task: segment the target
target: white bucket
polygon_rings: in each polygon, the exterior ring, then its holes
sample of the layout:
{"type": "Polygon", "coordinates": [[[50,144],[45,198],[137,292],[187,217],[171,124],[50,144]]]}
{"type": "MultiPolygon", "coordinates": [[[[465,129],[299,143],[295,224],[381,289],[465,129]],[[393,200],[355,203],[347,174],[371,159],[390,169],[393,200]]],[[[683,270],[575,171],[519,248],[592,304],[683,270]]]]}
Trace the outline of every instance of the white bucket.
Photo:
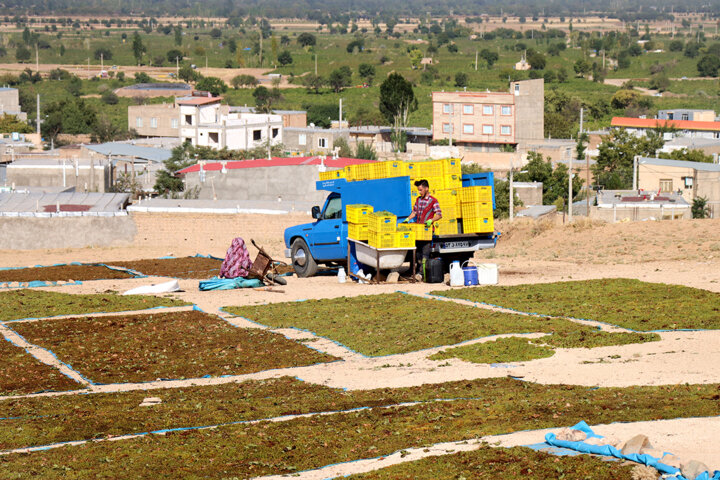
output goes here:
{"type": "Polygon", "coordinates": [[[478,280],[478,284],[483,285],[494,285],[498,283],[498,271],[497,264],[477,264],[478,280]]]}

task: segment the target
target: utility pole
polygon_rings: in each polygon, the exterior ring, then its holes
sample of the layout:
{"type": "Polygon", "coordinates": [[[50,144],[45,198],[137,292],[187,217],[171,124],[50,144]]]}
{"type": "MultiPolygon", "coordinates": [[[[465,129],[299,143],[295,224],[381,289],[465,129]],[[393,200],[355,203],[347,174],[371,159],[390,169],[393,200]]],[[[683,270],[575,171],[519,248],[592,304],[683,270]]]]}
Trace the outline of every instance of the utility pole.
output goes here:
{"type": "Polygon", "coordinates": [[[176,56],[176,79],[179,79],[179,56],[176,56]]]}
{"type": "Polygon", "coordinates": [[[103,72],[104,68],[104,53],[101,52],[100,57],[101,55],[101,73],[103,72]]]}
{"type": "Polygon", "coordinates": [[[343,108],[343,102],[341,97],[339,100],[339,117],[338,128],[342,128],[342,124],[343,108]]]}
{"type": "Polygon", "coordinates": [[[260,38],[259,42],[260,44],[259,55],[259,59],[260,67],[262,67],[263,55],[263,41],[262,28],[260,31],[260,38]]]}
{"type": "Polygon", "coordinates": [[[479,70],[478,69],[478,51],[476,48],[475,63],[475,71],[479,70]]]}
{"type": "Polygon", "coordinates": [[[513,162],[512,157],[510,161],[509,182],[509,219],[512,223],[514,216],[514,199],[513,176],[513,162]]]}
{"type": "Polygon", "coordinates": [[[633,182],[632,187],[634,191],[638,191],[637,170],[638,160],[639,156],[635,155],[633,159],[633,182]]]}
{"type": "Polygon", "coordinates": [[[40,74],[39,73],[39,52],[38,45],[36,42],[36,73],[40,74]]]}
{"type": "MultiPolygon", "coordinates": [[[[570,155],[568,169],[568,174],[569,178],[568,183],[568,222],[572,222],[572,212],[573,190],[573,174],[572,170],[573,164],[573,155],[570,155]]],[[[578,142],[580,142],[582,138],[583,126],[583,122],[584,108],[581,107],[580,112],[580,122],[578,136],[578,142]]]]}
{"type": "Polygon", "coordinates": [[[317,52],[315,55],[315,59],[314,72],[315,76],[317,76],[317,71],[318,73],[317,66],[317,52]]]}
{"type": "Polygon", "coordinates": [[[586,168],[586,201],[587,217],[590,218],[590,202],[589,197],[590,193],[590,183],[589,160],[589,156],[587,152],[585,152],[586,168]]]}
{"type": "Polygon", "coordinates": [[[40,118],[40,96],[41,95],[37,94],[36,103],[36,132],[39,136],[41,134],[40,123],[41,123],[40,118]]]}

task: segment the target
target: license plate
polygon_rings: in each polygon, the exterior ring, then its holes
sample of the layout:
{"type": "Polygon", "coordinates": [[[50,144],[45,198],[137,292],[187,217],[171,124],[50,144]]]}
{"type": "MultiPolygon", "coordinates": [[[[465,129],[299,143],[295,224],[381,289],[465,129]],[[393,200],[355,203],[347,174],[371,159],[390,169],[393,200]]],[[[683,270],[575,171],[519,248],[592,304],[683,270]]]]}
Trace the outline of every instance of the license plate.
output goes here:
{"type": "Polygon", "coordinates": [[[446,242],[443,244],[443,248],[446,249],[463,248],[467,248],[471,245],[469,241],[454,241],[452,242],[446,242]]]}

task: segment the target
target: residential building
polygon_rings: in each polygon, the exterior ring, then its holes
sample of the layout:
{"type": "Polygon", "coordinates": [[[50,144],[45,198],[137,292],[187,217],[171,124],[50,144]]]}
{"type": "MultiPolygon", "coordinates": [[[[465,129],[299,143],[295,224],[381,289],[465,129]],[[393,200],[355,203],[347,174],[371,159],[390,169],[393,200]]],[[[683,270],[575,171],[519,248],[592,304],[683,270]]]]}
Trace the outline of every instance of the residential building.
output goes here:
{"type": "Polygon", "coordinates": [[[345,128],[330,129],[326,129],[310,126],[312,127],[291,127],[285,128],[283,132],[284,138],[283,144],[288,151],[316,155],[327,155],[333,152],[335,142],[339,139],[342,138],[349,142],[349,129],[345,128]]]}
{"type": "MultiPolygon", "coordinates": [[[[0,90],[0,115],[8,114],[17,116],[19,120],[26,121],[27,119],[27,114],[21,110],[19,99],[19,89],[7,87],[2,87],[0,90]]],[[[1,132],[4,133],[12,133],[10,132],[1,132]]]]}
{"type": "MultiPolygon", "coordinates": [[[[272,114],[281,116],[283,125],[284,128],[291,127],[297,127],[301,128],[307,126],[307,112],[299,110],[273,110],[272,114]]],[[[254,107],[240,106],[229,106],[229,113],[252,114],[258,113],[254,107]]]]}
{"type": "Polygon", "coordinates": [[[221,97],[200,97],[194,96],[177,99],[175,103],[179,106],[180,122],[180,137],[182,141],[188,141],[197,146],[205,146],[216,149],[227,148],[233,150],[242,150],[255,148],[270,143],[274,145],[283,143],[283,123],[281,115],[249,113],[225,113],[220,104],[221,97]]]}
{"type": "Polygon", "coordinates": [[[662,195],[673,192],[680,196],[688,203],[692,203],[695,198],[702,197],[707,199],[713,218],[720,216],[720,164],[706,163],[642,157],[638,159],[637,186],[641,191],[652,192],[662,195]]]}
{"type": "Polygon", "coordinates": [[[644,136],[648,130],[663,129],[670,129],[663,133],[665,140],[670,140],[676,137],[705,138],[720,138],[720,122],[712,121],[678,120],[668,120],[625,117],[612,117],[611,126],[617,128],[624,128],[631,133],[638,136],[644,136]]]}
{"type": "Polygon", "coordinates": [[[716,121],[715,110],[685,109],[672,109],[670,110],[658,110],[657,119],[662,120],[675,120],[698,121],[705,121],[712,122],[716,121]]]}
{"type": "Polygon", "coordinates": [[[497,152],[509,147],[522,147],[526,142],[544,139],[544,79],[537,79],[511,82],[509,92],[432,92],[433,112],[433,140],[449,140],[458,145],[475,152],[497,152]]]}
{"type": "Polygon", "coordinates": [[[179,137],[180,128],[179,130],[180,114],[179,107],[174,104],[164,104],[136,105],[128,106],[128,129],[136,131],[138,135],[146,137],[179,137]]]}
{"type": "Polygon", "coordinates": [[[691,206],[682,196],[675,193],[670,193],[659,195],[650,192],[624,191],[613,191],[606,190],[598,192],[596,206],[591,207],[591,218],[611,222],[630,221],[692,219],[691,206]]]}
{"type": "MultiPolygon", "coordinates": [[[[356,145],[361,142],[373,148],[381,159],[384,155],[393,157],[397,154],[393,151],[393,145],[391,137],[394,130],[391,126],[359,126],[349,128],[350,140],[350,145],[356,145]]],[[[407,140],[406,147],[406,152],[413,155],[426,156],[430,155],[430,142],[432,139],[432,130],[419,127],[407,127],[401,129],[405,132],[407,140]]]]}

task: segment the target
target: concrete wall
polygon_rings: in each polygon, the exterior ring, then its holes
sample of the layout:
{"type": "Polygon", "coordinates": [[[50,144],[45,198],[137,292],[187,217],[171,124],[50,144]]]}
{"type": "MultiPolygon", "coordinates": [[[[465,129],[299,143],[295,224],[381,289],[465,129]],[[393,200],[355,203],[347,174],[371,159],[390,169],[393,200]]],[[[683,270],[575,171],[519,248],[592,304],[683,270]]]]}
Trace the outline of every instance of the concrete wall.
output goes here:
{"type": "Polygon", "coordinates": [[[0,237],[0,249],[11,250],[74,248],[109,246],[133,242],[137,229],[136,224],[130,215],[122,217],[74,217],[38,218],[16,217],[0,217],[0,231],[4,232],[0,237]]]}
{"type": "Polygon", "coordinates": [[[720,172],[697,171],[696,183],[697,185],[696,195],[707,198],[711,213],[711,218],[720,218],[720,172]]]}
{"type": "Polygon", "coordinates": [[[136,130],[139,135],[157,137],[179,137],[179,125],[180,113],[179,108],[172,104],[162,104],[158,105],[150,105],[128,106],[128,128],[136,130]]]}
{"type": "Polygon", "coordinates": [[[601,220],[609,222],[638,221],[650,219],[663,220],[691,219],[692,217],[690,206],[686,206],[682,208],[673,209],[656,207],[652,208],[628,207],[608,208],[591,207],[591,218],[594,220],[601,220]]]}
{"type": "Polygon", "coordinates": [[[76,187],[76,191],[106,192],[111,185],[111,167],[97,164],[92,168],[89,164],[79,165],[77,171],[70,160],[64,167],[65,171],[65,182],[63,186],[63,165],[42,165],[38,166],[9,164],[6,173],[8,185],[13,184],[17,186],[34,187],[76,187]]]}
{"type": "Polygon", "coordinates": [[[234,200],[254,200],[275,201],[280,197],[285,201],[303,201],[321,203],[327,196],[327,192],[315,190],[315,183],[318,179],[318,166],[307,165],[303,166],[268,167],[236,169],[229,170],[225,173],[218,171],[204,172],[204,181],[199,172],[188,173],[185,177],[186,190],[200,186],[199,199],[234,200]]]}
{"type": "Polygon", "coordinates": [[[538,205],[543,205],[543,182],[513,182],[514,191],[525,206],[538,205]]]}
{"type": "Polygon", "coordinates": [[[510,92],[514,95],[515,101],[515,139],[519,145],[525,142],[544,138],[544,79],[536,79],[534,80],[526,80],[510,83],[510,92]]]}
{"type": "Polygon", "coordinates": [[[330,154],[333,150],[333,145],[336,139],[343,138],[348,142],[350,141],[348,129],[297,128],[292,127],[283,129],[283,143],[287,150],[292,151],[296,151],[311,154],[330,154]],[[325,147],[320,146],[321,139],[324,139],[325,147]]]}
{"type": "Polygon", "coordinates": [[[695,173],[694,169],[690,168],[667,166],[640,164],[638,166],[638,188],[647,191],[656,192],[660,189],[660,180],[670,180],[672,184],[671,192],[682,191],[682,196],[688,203],[692,203],[694,196],[694,189],[690,188],[686,189],[683,177],[694,177],[695,173]]]}

